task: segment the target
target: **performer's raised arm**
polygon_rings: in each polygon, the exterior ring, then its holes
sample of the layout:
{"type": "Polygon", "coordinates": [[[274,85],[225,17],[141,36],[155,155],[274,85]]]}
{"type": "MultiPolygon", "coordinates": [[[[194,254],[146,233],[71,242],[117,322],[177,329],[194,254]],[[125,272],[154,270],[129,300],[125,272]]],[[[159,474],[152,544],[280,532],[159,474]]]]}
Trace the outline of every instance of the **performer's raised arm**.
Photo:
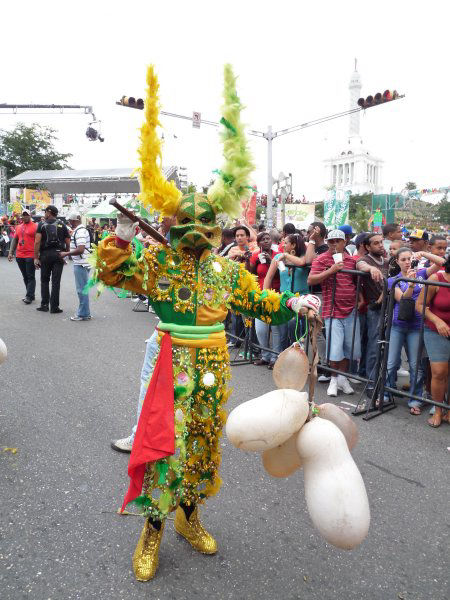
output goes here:
{"type": "MultiPolygon", "coordinates": [[[[126,289],[139,294],[146,294],[148,285],[154,280],[154,272],[151,266],[151,262],[144,259],[139,261],[132,252],[131,241],[136,234],[136,224],[123,215],[119,214],[116,227],[115,236],[109,236],[100,242],[97,249],[95,266],[96,270],[95,276],[106,285],[126,289]]],[[[161,244],[161,250],[165,248],[161,244]]]]}
{"type": "Polygon", "coordinates": [[[293,318],[293,313],[298,313],[302,307],[314,309],[317,313],[320,307],[320,301],[317,297],[310,294],[303,296],[299,296],[287,291],[281,294],[269,289],[261,290],[257,284],[256,277],[247,271],[241,264],[233,287],[231,303],[232,309],[247,316],[257,318],[267,323],[277,325],[287,322],[293,318]]]}

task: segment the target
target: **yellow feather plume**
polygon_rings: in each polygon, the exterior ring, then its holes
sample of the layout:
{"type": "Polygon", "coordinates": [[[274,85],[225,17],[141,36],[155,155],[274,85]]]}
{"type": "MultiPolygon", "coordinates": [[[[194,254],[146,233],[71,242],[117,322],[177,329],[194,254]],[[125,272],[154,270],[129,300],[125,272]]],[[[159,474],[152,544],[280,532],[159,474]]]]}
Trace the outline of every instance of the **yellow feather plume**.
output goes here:
{"type": "Polygon", "coordinates": [[[139,200],[145,208],[153,209],[165,216],[171,216],[176,213],[181,199],[181,193],[176,187],[174,182],[169,182],[165,179],[162,169],[161,142],[156,130],[159,125],[159,84],[152,64],[147,69],[147,93],[145,105],[145,121],[141,128],[141,144],[138,150],[141,162],[141,168],[137,170],[141,191],[139,195],[139,200]]]}

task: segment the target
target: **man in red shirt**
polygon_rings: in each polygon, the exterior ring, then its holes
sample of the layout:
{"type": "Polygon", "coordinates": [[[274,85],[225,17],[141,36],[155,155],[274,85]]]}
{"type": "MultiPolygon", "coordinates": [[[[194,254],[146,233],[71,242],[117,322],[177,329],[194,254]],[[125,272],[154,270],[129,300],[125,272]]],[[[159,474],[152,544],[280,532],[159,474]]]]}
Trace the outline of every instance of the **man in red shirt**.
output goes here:
{"type": "MultiPolygon", "coordinates": [[[[324,319],[327,337],[327,350],[331,332],[331,339],[329,353],[330,367],[344,372],[348,372],[353,336],[353,327],[355,326],[354,346],[353,359],[360,359],[360,341],[359,320],[355,319],[356,287],[354,278],[351,274],[339,272],[343,269],[355,270],[355,264],[353,258],[344,251],[346,243],[345,233],[337,229],[329,232],[326,242],[329,248],[327,252],[321,254],[314,259],[308,279],[308,285],[315,285],[320,284],[322,289],[322,315],[324,319]],[[332,303],[333,282],[336,277],[336,284],[335,295],[332,303]]],[[[331,378],[327,392],[328,396],[336,396],[339,388],[346,394],[355,393],[347,378],[342,375],[333,376],[331,378]]]]}
{"type": "Polygon", "coordinates": [[[22,301],[26,304],[30,304],[35,298],[35,289],[36,283],[35,276],[34,253],[34,247],[37,225],[31,219],[30,213],[26,209],[22,213],[22,223],[16,227],[14,236],[12,240],[8,256],[8,260],[11,262],[16,249],[16,261],[22,274],[26,290],[26,294],[22,301]]]}

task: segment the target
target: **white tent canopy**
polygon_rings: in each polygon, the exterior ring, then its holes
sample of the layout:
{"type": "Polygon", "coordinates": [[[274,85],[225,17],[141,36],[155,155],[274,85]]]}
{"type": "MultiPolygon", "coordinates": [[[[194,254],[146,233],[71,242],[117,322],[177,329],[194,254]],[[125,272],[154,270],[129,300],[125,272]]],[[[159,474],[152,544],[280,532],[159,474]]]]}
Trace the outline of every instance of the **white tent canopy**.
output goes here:
{"type": "MultiPolygon", "coordinates": [[[[110,204],[108,198],[96,206],[88,210],[83,216],[87,218],[94,218],[113,219],[117,217],[118,210],[114,206],[110,204]]],[[[126,207],[129,208],[134,212],[144,217],[149,218],[150,216],[148,212],[144,208],[140,206],[136,199],[117,198],[117,202],[126,207]]]]}
{"type": "MultiPolygon", "coordinates": [[[[110,193],[114,194],[127,193],[138,193],[140,189],[137,176],[131,176],[133,169],[129,168],[115,169],[77,170],[70,170],[26,171],[12,178],[8,182],[9,187],[21,187],[45,189],[54,194],[93,194],[110,193]]],[[[164,176],[168,181],[173,180],[179,188],[178,169],[175,165],[164,169],[164,176]]]]}
{"type": "MultiPolygon", "coordinates": [[[[99,204],[88,211],[84,216],[88,218],[96,217],[97,218],[116,218],[117,209],[109,203],[109,200],[104,200],[99,204]]],[[[118,199],[118,202],[123,205],[125,205],[125,201],[118,199]]]]}

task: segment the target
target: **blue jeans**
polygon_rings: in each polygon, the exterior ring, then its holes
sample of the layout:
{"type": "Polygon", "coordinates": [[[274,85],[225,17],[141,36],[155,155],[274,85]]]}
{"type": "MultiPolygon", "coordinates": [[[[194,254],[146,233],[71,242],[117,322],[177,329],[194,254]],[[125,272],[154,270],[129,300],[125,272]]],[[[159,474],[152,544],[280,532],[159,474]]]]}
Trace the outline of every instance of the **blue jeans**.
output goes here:
{"type": "Polygon", "coordinates": [[[344,359],[359,359],[361,354],[360,341],[360,332],[358,315],[355,316],[355,309],[346,318],[325,318],[325,324],[327,339],[327,344],[331,333],[331,338],[329,356],[329,361],[339,362],[344,359]],[[353,326],[355,326],[355,332],[353,348],[353,356],[351,356],[353,333],[353,326]]]}
{"type": "Polygon", "coordinates": [[[291,345],[296,341],[296,332],[299,339],[302,336],[305,330],[305,319],[299,317],[297,332],[296,331],[297,324],[297,320],[298,319],[294,318],[286,323],[282,324],[278,326],[280,333],[281,338],[280,341],[280,351],[284,350],[291,345]]]}
{"type": "Polygon", "coordinates": [[[141,371],[140,382],[141,380],[140,390],[137,408],[137,414],[136,423],[132,430],[131,439],[133,441],[139,419],[140,414],[147,390],[148,385],[151,377],[156,360],[155,360],[159,351],[159,345],[157,340],[158,336],[156,328],[152,335],[146,342],[146,351],[141,371]]]}
{"type": "MultiPolygon", "coordinates": [[[[366,313],[359,313],[358,318],[360,330],[360,349],[366,348],[367,344],[367,317],[366,313]]],[[[353,360],[351,365],[350,372],[357,375],[361,377],[366,377],[366,364],[365,359],[361,358],[358,362],[358,360],[353,360]]]]}
{"type": "Polygon", "coordinates": [[[76,289],[78,295],[79,301],[79,305],[77,315],[79,317],[85,318],[90,316],[89,297],[88,293],[84,294],[83,291],[89,279],[90,272],[90,268],[75,264],[73,268],[74,272],[76,289]]]}
{"type": "MultiPolygon", "coordinates": [[[[373,311],[369,309],[366,314],[367,334],[366,359],[366,377],[369,379],[374,380],[375,376],[375,368],[379,335],[379,326],[381,314],[381,310],[373,311]]],[[[368,389],[372,389],[374,387],[374,383],[369,382],[368,389]]]]}
{"type": "MultiPolygon", "coordinates": [[[[420,364],[420,356],[419,359],[419,366],[417,380],[415,382],[415,374],[417,363],[417,355],[419,347],[420,335],[420,330],[400,327],[393,324],[391,330],[389,342],[389,350],[387,366],[387,382],[390,387],[396,388],[397,372],[401,362],[401,351],[404,346],[406,352],[410,369],[410,393],[418,396],[422,396],[423,386],[423,371],[420,364]]],[[[410,407],[420,407],[424,403],[410,398],[408,405],[410,407]]]]}
{"type": "MultiPolygon", "coordinates": [[[[270,349],[269,342],[269,325],[258,319],[255,319],[255,326],[256,334],[258,339],[259,345],[270,349]]],[[[272,338],[272,349],[279,353],[285,349],[282,346],[284,337],[283,334],[282,326],[271,326],[272,338]]],[[[263,350],[261,356],[262,359],[269,363],[273,363],[276,361],[277,355],[263,350]]]]}

